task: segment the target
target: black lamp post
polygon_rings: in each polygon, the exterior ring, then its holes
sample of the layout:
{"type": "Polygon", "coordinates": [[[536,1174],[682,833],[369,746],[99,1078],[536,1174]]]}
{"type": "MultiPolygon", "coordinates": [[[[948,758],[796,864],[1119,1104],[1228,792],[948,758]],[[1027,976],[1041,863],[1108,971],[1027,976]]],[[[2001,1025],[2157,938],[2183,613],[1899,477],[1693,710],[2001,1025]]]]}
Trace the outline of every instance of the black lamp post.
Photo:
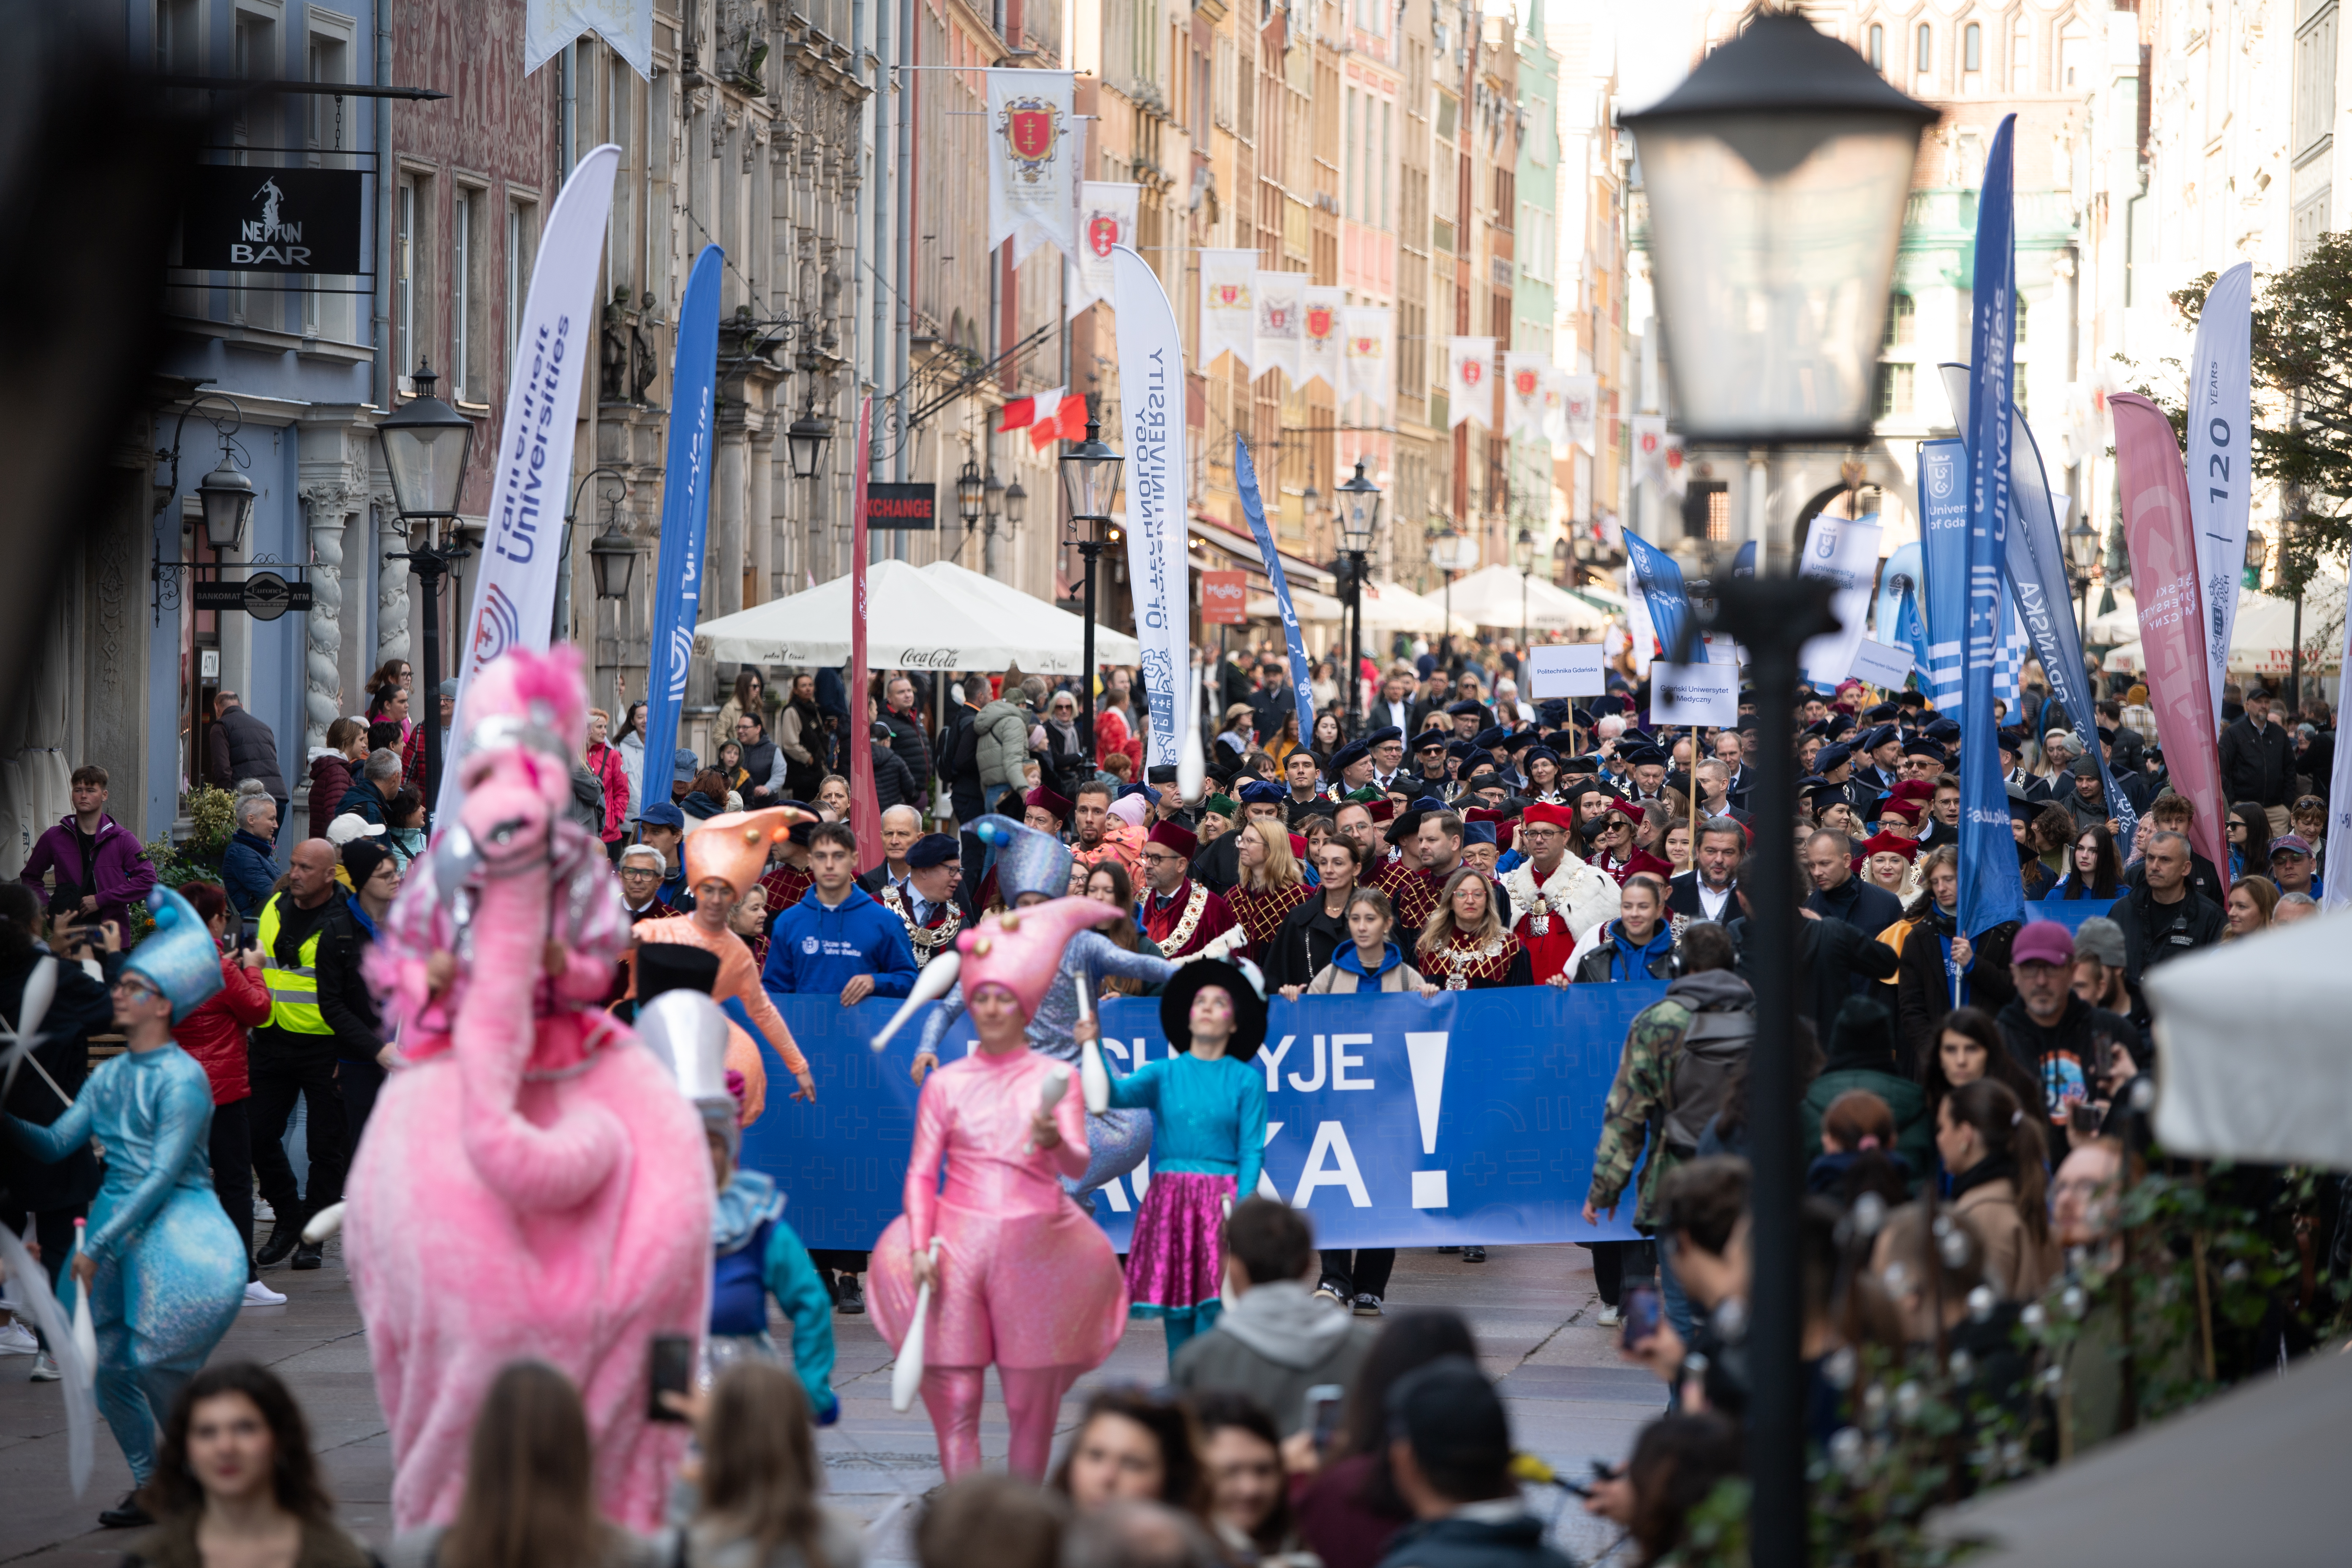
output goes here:
{"type": "Polygon", "coordinates": [[[833,434],[833,420],[816,413],[813,405],[787,428],[787,442],[791,466],[796,479],[813,479],[817,477],[824,449],[833,434]]]}
{"type": "Polygon", "coordinates": [[[989,481],[993,479],[992,473],[984,479],[976,460],[969,456],[960,471],[955,486],[960,519],[967,533],[980,521],[988,491],[989,481]]]}
{"type": "Polygon", "coordinates": [[[235,469],[226,439],[219,466],[202,479],[198,487],[207,542],[218,554],[228,554],[238,548],[258,495],[251,480],[235,469]]]}
{"type": "MultiPolygon", "coordinates": [[[[1711,55],[1662,102],[1622,120],[1634,136],[1648,207],[1658,296],[1681,430],[1693,444],[1772,447],[1794,443],[1860,445],[1870,432],[1879,339],[1920,138],[1938,112],[1894,89],[1851,49],[1794,13],[1764,14],[1711,55]]],[[[1801,1194],[1791,977],[1796,967],[1791,692],[1803,638],[1832,626],[1826,582],[1758,574],[1720,586],[1719,622],[1750,647],[1759,703],[1756,854],[1742,881],[1753,906],[1758,1028],[1751,1059],[1752,1266],[1748,1331],[1752,1394],[1748,1428],[1751,1560],[1757,1568],[1797,1568],[1808,1560],[1799,1211],[1801,1194]]]]}
{"type": "Polygon", "coordinates": [[[408,562],[422,588],[426,609],[423,657],[425,688],[435,707],[424,717],[425,775],[420,794],[440,787],[443,763],[438,703],[441,681],[440,596],[442,583],[451,565],[471,553],[460,542],[436,541],[436,525],[456,518],[475,431],[472,423],[433,394],[438,377],[422,362],[412,381],[418,394],[377,426],[377,437],[394,493],[394,508],[407,529],[411,549],[394,557],[408,562]],[[415,529],[424,527],[421,542],[415,529]]]}
{"type": "MultiPolygon", "coordinates": [[[[1095,763],[1093,679],[1095,675],[1095,593],[1097,560],[1104,546],[1099,530],[1108,522],[1112,499],[1117,495],[1123,458],[1100,439],[1098,419],[1089,417],[1085,440],[1066,451],[1059,459],[1063,481],[1084,564],[1080,734],[1089,766],[1095,763]]],[[[1015,506],[1008,490],[1008,514],[1015,506]]]]}
{"type": "Polygon", "coordinates": [[[2066,537],[2066,544],[2074,569],[2078,595],[2078,633],[2082,642],[2087,642],[2087,595],[2101,552],[2101,542],[2097,531],[2089,525],[2087,519],[2078,514],[2066,537]]]}
{"type": "Polygon", "coordinates": [[[1343,554],[1347,560],[1349,620],[1349,658],[1345,679],[1348,731],[1351,738],[1360,731],[1360,686],[1362,587],[1368,569],[1368,558],[1378,526],[1382,501],[1381,490],[1367,475],[1364,458],[1358,458],[1352,479],[1337,486],[1338,502],[1337,517],[1343,554]]]}

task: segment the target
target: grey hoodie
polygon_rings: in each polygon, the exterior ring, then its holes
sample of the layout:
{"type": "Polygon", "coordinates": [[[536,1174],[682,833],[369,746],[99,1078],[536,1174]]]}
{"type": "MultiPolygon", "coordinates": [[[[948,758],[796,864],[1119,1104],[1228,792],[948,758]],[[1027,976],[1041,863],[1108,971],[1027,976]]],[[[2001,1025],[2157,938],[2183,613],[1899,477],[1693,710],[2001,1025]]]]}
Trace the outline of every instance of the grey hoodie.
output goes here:
{"type": "Polygon", "coordinates": [[[1277,1281],[1252,1288],[1230,1304],[1211,1331],[1199,1335],[1179,1350],[1172,1370],[1172,1382],[1183,1389],[1231,1389],[1248,1394],[1265,1405],[1285,1437],[1305,1426],[1305,1393],[1316,1384],[1350,1384],[1377,1332],[1370,1323],[1359,1323],[1336,1305],[1315,1298],[1304,1281],[1277,1281]]]}

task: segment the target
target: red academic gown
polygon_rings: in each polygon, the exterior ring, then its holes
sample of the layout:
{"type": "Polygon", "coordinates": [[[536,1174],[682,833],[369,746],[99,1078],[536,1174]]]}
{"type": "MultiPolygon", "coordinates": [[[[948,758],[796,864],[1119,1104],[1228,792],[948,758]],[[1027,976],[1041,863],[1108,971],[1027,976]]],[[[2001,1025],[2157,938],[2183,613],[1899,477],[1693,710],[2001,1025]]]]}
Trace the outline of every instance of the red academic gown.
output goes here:
{"type": "Polygon", "coordinates": [[[1196,952],[1238,923],[1223,896],[1188,877],[1166,900],[1148,890],[1141,900],[1145,932],[1160,948],[1163,957],[1171,960],[1196,952]]]}

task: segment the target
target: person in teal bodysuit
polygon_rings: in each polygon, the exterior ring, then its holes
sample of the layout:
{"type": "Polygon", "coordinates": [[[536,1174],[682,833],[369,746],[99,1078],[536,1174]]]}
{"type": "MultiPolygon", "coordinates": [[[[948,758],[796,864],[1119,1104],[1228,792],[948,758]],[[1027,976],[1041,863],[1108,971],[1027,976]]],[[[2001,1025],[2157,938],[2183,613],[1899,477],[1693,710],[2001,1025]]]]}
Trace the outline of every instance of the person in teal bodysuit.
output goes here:
{"type": "Polygon", "coordinates": [[[1213,1326],[1222,1310],[1222,1230],[1231,1203],[1255,1193],[1262,1166],[1266,1119],[1265,1071],[1254,1059],[1265,1037],[1266,1005],[1255,971],[1216,960],[1196,960],[1181,966],[1160,998],[1160,1021],[1174,1055],[1110,1079],[1110,1105],[1152,1111],[1151,1180],[1135,1223],[1127,1267],[1132,1315],[1162,1319],[1171,1363],[1184,1342],[1213,1326]]]}
{"type": "Polygon", "coordinates": [[[95,1068],[72,1107],[47,1128],[8,1116],[6,1131],[45,1163],[64,1160],[95,1135],[106,1150],[106,1172],[61,1303],[71,1311],[74,1290],[88,1289],[99,1357],[94,1386],[97,1404],[121,1447],[134,1479],[133,1494],[100,1518],[110,1526],[146,1522],[135,1496],[153,1469],[156,1425],[234,1321],[242,1303],[247,1271],[245,1247],[211,1185],[208,1149],[213,1099],[205,1069],[173,1042],[171,1026],[221,987],[217,953],[203,922],[178,892],[159,886],[149,898],[157,930],[131,955],[113,990],[114,1022],[127,1034],[129,1049],[95,1068]]]}

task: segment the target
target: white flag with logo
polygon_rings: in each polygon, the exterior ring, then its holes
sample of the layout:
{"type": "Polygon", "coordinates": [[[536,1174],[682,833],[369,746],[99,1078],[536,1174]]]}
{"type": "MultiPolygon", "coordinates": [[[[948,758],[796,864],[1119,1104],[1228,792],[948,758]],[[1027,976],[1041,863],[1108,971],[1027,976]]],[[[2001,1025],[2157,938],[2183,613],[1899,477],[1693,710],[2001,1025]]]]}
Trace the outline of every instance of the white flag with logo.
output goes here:
{"type": "Polygon", "coordinates": [[[1070,265],[1069,315],[1073,317],[1091,303],[1109,299],[1113,287],[1112,251],[1115,246],[1134,244],[1140,186],[1135,184],[1081,182],[1078,211],[1076,256],[1070,265]]]}
{"type": "MultiPolygon", "coordinates": [[[[465,700],[473,675],[512,647],[543,651],[550,646],[582,378],[597,353],[600,325],[594,300],[620,149],[605,143],[582,159],[560,191],[544,225],[521,312],[494,467],[479,564],[462,638],[454,735],[466,733],[465,700]]],[[[460,797],[454,762],[446,759],[436,787],[438,813],[452,812],[460,797]]]]}
{"type": "Polygon", "coordinates": [[[2185,458],[2202,602],[2200,622],[2209,663],[2214,724],[2219,729],[2230,646],[2234,628],[2249,524],[2251,485],[2250,337],[2252,264],[2241,262],[2221,274],[2209,291],[2200,312],[2192,357],[2185,458]]]}
{"type": "Polygon", "coordinates": [[[1510,439],[1533,441],[1544,439],[1544,395],[1546,376],[1550,368],[1549,356],[1538,351],[1506,351],[1504,357],[1505,433],[1510,439]]]}
{"type": "Polygon", "coordinates": [[[1283,370],[1292,389],[1299,384],[1303,341],[1304,293],[1308,280],[1306,273],[1257,270],[1254,276],[1256,314],[1252,367],[1257,375],[1276,368],[1283,370]]]}
{"type": "Polygon", "coordinates": [[[1221,353],[1232,352],[1238,365],[1253,374],[1255,328],[1255,285],[1258,253],[1253,249],[1203,247],[1197,252],[1200,261],[1200,338],[1196,365],[1202,373],[1211,370],[1221,353]]]}
{"type": "Polygon", "coordinates": [[[1140,647],[1139,671],[1149,707],[1147,765],[1174,765],[1180,758],[1181,693],[1178,683],[1190,679],[1191,575],[1188,553],[1185,363],[1174,313],[1154,272],[1133,249],[1121,246],[1114,251],[1116,334],[1121,408],[1128,439],[1124,473],[1129,561],[1136,633],[1140,647]]]}
{"type": "Polygon", "coordinates": [[[1496,340],[1492,337],[1453,337],[1448,343],[1448,365],[1449,426],[1457,426],[1475,417],[1482,427],[1491,428],[1493,424],[1493,373],[1496,340]]]}
{"type": "Polygon", "coordinates": [[[1343,395],[1343,328],[1344,289],[1339,287],[1309,285],[1304,289],[1300,365],[1297,385],[1319,379],[1335,400],[1343,395]]]}
{"type": "Polygon", "coordinates": [[[1559,373],[1558,379],[1562,399],[1566,443],[1584,449],[1589,454],[1598,456],[1597,429],[1598,374],[1559,373]]]}
{"type": "Polygon", "coordinates": [[[590,31],[604,38],[642,79],[652,79],[654,0],[526,0],[523,74],[535,72],[547,60],[590,31]]]}
{"type": "Polygon", "coordinates": [[[1850,675],[1862,640],[1879,568],[1882,527],[1876,515],[1852,521],[1822,515],[1812,520],[1799,575],[1826,578],[1836,585],[1831,606],[1842,629],[1809,638],[1801,651],[1801,665],[1808,680],[1818,687],[1833,687],[1850,675]]]}
{"type": "Polygon", "coordinates": [[[1664,465],[1667,437],[1664,416],[1656,415],[1634,415],[1630,422],[1635,482],[1664,483],[1666,479],[1664,465]]]}
{"type": "Polygon", "coordinates": [[[1664,484],[1671,497],[1679,501],[1686,492],[1689,473],[1684,447],[1684,437],[1677,432],[1664,436],[1660,459],[1664,484]]]}
{"type": "Polygon", "coordinates": [[[1366,400],[1369,407],[1386,415],[1391,408],[1391,367],[1394,310],[1378,307],[1349,307],[1342,312],[1344,382],[1341,403],[1359,396],[1366,400]]]}
{"type": "Polygon", "coordinates": [[[1072,240],[1074,142],[1068,137],[1073,110],[1073,73],[1024,69],[988,70],[989,245],[992,248],[1011,238],[1016,265],[1042,245],[1053,245],[1067,257],[1076,249],[1072,240]]]}

